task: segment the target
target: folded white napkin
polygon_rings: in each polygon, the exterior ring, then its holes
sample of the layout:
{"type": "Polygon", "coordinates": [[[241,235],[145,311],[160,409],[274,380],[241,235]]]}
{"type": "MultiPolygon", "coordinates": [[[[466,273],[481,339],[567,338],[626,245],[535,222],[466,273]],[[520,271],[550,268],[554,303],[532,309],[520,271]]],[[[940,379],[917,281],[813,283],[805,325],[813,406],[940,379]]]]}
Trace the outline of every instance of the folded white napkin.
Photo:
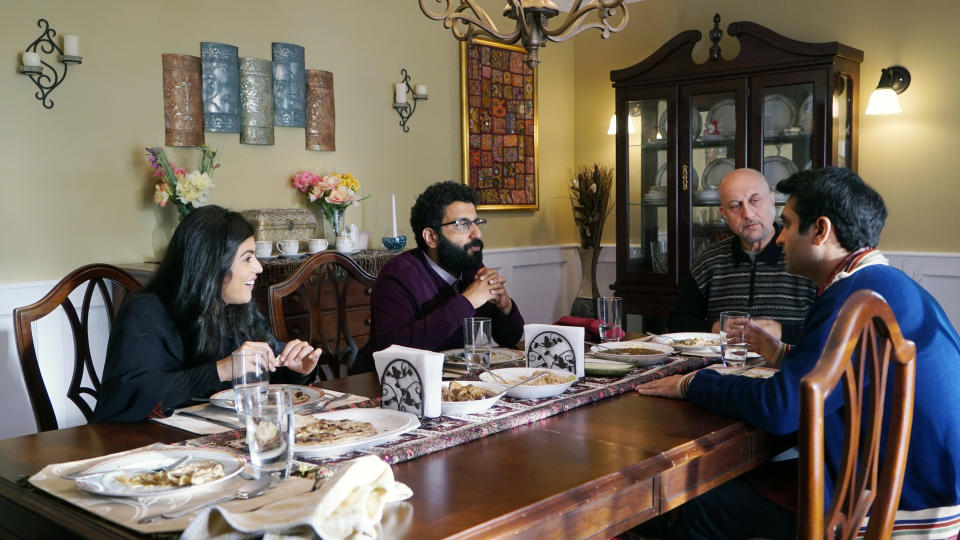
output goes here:
{"type": "Polygon", "coordinates": [[[385,503],[408,499],[413,493],[405,484],[395,481],[391,467],[377,456],[367,455],[345,463],[334,475],[324,481],[317,491],[273,502],[253,511],[234,513],[218,506],[204,511],[184,530],[180,540],[243,538],[253,535],[271,538],[312,537],[314,533],[324,540],[357,539],[376,538],[385,503]]]}
{"type": "Polygon", "coordinates": [[[525,353],[528,367],[566,370],[580,377],[584,377],[584,327],[579,327],[537,324],[524,325],[525,353]]]}
{"type": "Polygon", "coordinates": [[[376,369],[381,385],[382,407],[411,413],[421,417],[436,417],[441,415],[441,404],[442,378],[444,354],[401,346],[393,345],[386,349],[373,353],[376,369]]]}

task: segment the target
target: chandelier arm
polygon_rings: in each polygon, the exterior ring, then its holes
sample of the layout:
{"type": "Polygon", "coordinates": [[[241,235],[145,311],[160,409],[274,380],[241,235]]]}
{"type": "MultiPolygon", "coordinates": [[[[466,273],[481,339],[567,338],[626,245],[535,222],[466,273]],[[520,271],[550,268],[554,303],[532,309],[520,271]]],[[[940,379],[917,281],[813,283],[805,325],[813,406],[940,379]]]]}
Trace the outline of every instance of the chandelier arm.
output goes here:
{"type": "Polygon", "coordinates": [[[451,4],[451,0],[433,0],[437,3],[445,3],[446,7],[442,12],[436,13],[429,11],[425,4],[428,0],[418,0],[422,11],[430,19],[443,21],[445,27],[449,28],[457,40],[466,41],[476,36],[488,36],[496,40],[501,40],[512,43],[518,40],[521,32],[519,26],[511,32],[502,32],[483,9],[478,8],[474,0],[461,0],[460,4],[455,7],[451,4]],[[465,26],[465,28],[458,28],[458,23],[465,26]]]}
{"type": "Polygon", "coordinates": [[[603,39],[609,37],[610,33],[615,33],[624,29],[629,21],[629,14],[626,7],[622,4],[623,0],[611,0],[610,5],[602,0],[585,0],[599,3],[581,7],[582,0],[578,0],[562,24],[558,27],[553,29],[547,28],[542,29],[544,36],[551,41],[562,42],[586,30],[595,29],[601,30],[603,39]],[[587,22],[586,15],[595,10],[608,10],[621,11],[621,19],[619,24],[611,25],[608,20],[616,16],[612,13],[608,15],[602,15],[599,22],[587,22]]]}

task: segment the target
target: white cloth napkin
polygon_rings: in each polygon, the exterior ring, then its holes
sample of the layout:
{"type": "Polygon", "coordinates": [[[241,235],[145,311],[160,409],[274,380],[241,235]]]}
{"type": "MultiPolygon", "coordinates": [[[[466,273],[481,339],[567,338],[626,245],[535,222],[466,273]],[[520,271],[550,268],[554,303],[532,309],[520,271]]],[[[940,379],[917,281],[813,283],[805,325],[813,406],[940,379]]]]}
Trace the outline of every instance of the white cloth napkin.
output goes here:
{"type": "Polygon", "coordinates": [[[580,377],[584,377],[584,327],[579,327],[537,324],[526,324],[524,328],[525,352],[528,367],[543,367],[568,371],[580,377]]]}
{"type": "Polygon", "coordinates": [[[268,538],[291,538],[312,537],[314,533],[324,540],[357,539],[376,538],[384,507],[387,503],[406,499],[413,495],[408,485],[395,481],[391,467],[377,456],[367,455],[345,463],[335,474],[323,482],[317,491],[273,502],[252,511],[235,513],[218,506],[203,511],[183,532],[181,540],[248,538],[252,535],[268,538]]]}
{"type": "Polygon", "coordinates": [[[441,413],[442,378],[444,354],[396,345],[392,345],[386,349],[373,353],[377,373],[381,383],[382,393],[382,408],[389,408],[411,413],[421,417],[438,417],[441,413]]]}

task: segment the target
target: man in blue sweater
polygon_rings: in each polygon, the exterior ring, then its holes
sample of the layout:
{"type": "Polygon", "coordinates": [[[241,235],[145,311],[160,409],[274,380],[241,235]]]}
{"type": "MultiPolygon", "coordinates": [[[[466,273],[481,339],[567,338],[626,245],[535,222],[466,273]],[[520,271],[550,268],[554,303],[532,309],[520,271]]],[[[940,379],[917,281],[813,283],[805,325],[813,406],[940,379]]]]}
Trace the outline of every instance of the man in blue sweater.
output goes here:
{"type": "MultiPolygon", "coordinates": [[[[846,299],[857,290],[866,289],[879,293],[891,307],[905,338],[913,341],[917,346],[916,385],[913,424],[898,518],[940,520],[960,503],[960,383],[960,339],[940,306],[931,295],[901,271],[890,266],[876,247],[887,213],[881,196],[849,170],[829,167],[815,171],[803,171],[779,183],[778,190],[791,196],[782,213],[784,227],[777,239],[786,256],[787,271],[809,277],[820,290],[807,315],[802,334],[794,346],[784,345],[753,324],[748,330],[750,344],[781,371],[767,380],[721,374],[709,369],[682,376],[670,377],[644,385],[639,391],[644,394],[687,399],[703,407],[739,418],[777,435],[797,432],[800,418],[799,382],[817,363],[837,313],[846,299]]],[[[777,517],[770,523],[757,519],[758,510],[771,504],[744,480],[734,480],[685,505],[671,524],[671,535],[687,538],[763,537],[795,537],[796,515],[773,505],[777,517]]],[[[825,403],[826,499],[830,499],[841,457],[843,392],[833,392],[825,403]]]]}

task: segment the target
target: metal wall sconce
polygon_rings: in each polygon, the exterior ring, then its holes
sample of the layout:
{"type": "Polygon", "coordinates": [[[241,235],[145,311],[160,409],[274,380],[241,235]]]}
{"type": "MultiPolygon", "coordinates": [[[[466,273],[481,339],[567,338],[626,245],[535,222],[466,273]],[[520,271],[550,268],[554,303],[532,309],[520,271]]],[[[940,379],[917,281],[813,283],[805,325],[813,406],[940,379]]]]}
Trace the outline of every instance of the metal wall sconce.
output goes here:
{"type": "Polygon", "coordinates": [[[898,95],[907,89],[911,81],[910,72],[903,66],[892,66],[882,70],[881,77],[877,87],[871,94],[865,114],[870,115],[883,115],[896,114],[902,112],[898,99],[898,95]]]}
{"type": "Polygon", "coordinates": [[[48,21],[44,19],[39,19],[37,25],[42,31],[39,37],[30,44],[22,54],[22,64],[19,71],[30,78],[39,89],[35,95],[45,108],[51,109],[55,103],[48,98],[53,90],[64,81],[70,64],[82,64],[82,58],[79,54],[79,37],[75,35],[63,35],[64,48],[60,48],[53,39],[56,35],[56,31],[50,27],[48,21]],[[64,66],[61,74],[54,66],[46,62],[40,54],[41,52],[48,55],[55,51],[60,54],[59,62],[64,66]]]}
{"type": "Polygon", "coordinates": [[[406,124],[414,112],[418,101],[428,99],[427,86],[423,84],[418,84],[412,88],[410,84],[410,76],[405,68],[401,70],[403,78],[401,82],[395,84],[395,94],[393,107],[399,115],[401,119],[399,123],[404,133],[409,132],[409,128],[406,124]],[[412,102],[408,101],[407,94],[412,94],[412,102]]]}

